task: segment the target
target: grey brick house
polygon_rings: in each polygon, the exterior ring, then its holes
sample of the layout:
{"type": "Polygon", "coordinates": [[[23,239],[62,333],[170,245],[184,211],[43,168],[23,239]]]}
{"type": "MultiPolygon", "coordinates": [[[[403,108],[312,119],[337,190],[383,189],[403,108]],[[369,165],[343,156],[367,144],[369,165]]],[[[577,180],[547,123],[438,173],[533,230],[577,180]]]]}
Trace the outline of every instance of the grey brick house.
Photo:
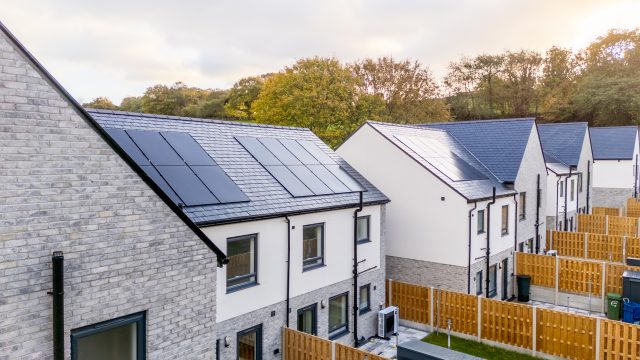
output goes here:
{"type": "Polygon", "coordinates": [[[89,109],[91,115],[136,161],[139,166],[152,177],[165,192],[229,258],[229,264],[217,272],[215,311],[217,339],[220,359],[278,359],[282,354],[281,332],[284,325],[349,344],[376,335],[377,313],[384,301],[385,257],[385,205],[388,199],[308,129],[213,120],[89,109]],[[353,278],[354,258],[357,259],[357,282],[353,278]],[[219,193],[211,183],[226,191],[219,193]]]}
{"type": "Polygon", "coordinates": [[[217,265],[225,261],[225,256],[193,222],[151,181],[16,39],[0,23],[0,359],[52,359],[55,353],[71,359],[94,359],[99,352],[109,358],[132,359],[210,359],[215,357],[217,336],[215,330],[216,315],[217,265]],[[52,305],[52,256],[53,252],[62,252],[64,259],[63,294],[55,293],[56,298],[64,297],[63,327],[61,332],[52,330],[52,319],[55,315],[52,305]]]}

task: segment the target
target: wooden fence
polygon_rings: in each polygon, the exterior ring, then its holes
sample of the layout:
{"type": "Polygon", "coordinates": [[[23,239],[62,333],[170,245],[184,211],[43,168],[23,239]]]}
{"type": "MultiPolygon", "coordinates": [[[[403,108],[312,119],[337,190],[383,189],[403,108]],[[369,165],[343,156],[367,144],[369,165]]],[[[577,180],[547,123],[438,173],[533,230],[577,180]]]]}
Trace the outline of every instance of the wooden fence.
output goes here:
{"type": "Polygon", "coordinates": [[[389,297],[390,293],[389,290],[388,279],[386,288],[385,286],[386,303],[392,303],[400,308],[405,309],[406,313],[403,313],[403,318],[407,320],[419,323],[430,323],[430,288],[426,287],[403,283],[395,281],[391,300],[389,297]]]}
{"type": "MultiPolygon", "coordinates": [[[[440,306],[445,309],[444,301],[454,302],[446,305],[441,328],[446,328],[447,319],[452,321],[452,331],[461,336],[474,337],[480,341],[489,341],[494,344],[502,344],[516,347],[534,354],[539,353],[571,359],[624,360],[640,360],[640,326],[588,316],[534,307],[526,305],[483,298],[455,292],[456,296],[448,295],[428,303],[432,314],[439,301],[444,303],[440,306]],[[456,328],[455,323],[461,319],[466,323],[479,323],[475,332],[459,332],[455,329],[467,329],[466,325],[456,328]],[[456,318],[447,318],[449,313],[456,314],[456,318]],[[461,308],[456,312],[451,309],[456,307],[461,308]],[[471,302],[476,306],[474,312],[471,302]]],[[[388,281],[391,301],[402,296],[394,288],[400,289],[400,283],[404,287],[402,291],[406,292],[408,287],[416,287],[416,293],[423,292],[424,286],[388,281]]],[[[409,308],[409,302],[405,302],[403,306],[399,306],[401,319],[406,320],[404,314],[416,313],[409,308]]],[[[429,287],[429,297],[439,292],[451,294],[451,291],[440,291],[429,287]]],[[[434,327],[434,321],[421,323],[434,327]]],[[[412,302],[416,306],[425,302],[412,302]]]]}
{"type": "Polygon", "coordinates": [[[577,220],[578,224],[577,229],[578,232],[587,232],[592,233],[607,234],[606,223],[607,217],[608,216],[604,215],[577,214],[577,220]]]}
{"type": "Polygon", "coordinates": [[[477,325],[477,314],[478,308],[476,296],[473,296],[457,292],[440,290],[435,290],[434,295],[435,301],[434,308],[436,312],[436,326],[442,328],[446,328],[448,319],[452,320],[452,331],[464,334],[473,335],[477,335],[478,326],[477,325]]]}
{"type": "Polygon", "coordinates": [[[578,214],[577,219],[578,223],[577,232],[585,232],[599,234],[605,234],[614,235],[635,237],[639,235],[638,222],[638,217],[620,216],[585,214],[578,214]]]}
{"type": "Polygon", "coordinates": [[[597,207],[592,207],[592,214],[595,215],[603,215],[618,216],[622,216],[620,208],[597,207]]]}
{"type": "Polygon", "coordinates": [[[555,231],[549,232],[547,249],[552,250],[556,250],[560,256],[564,256],[614,262],[620,262],[625,263],[628,257],[640,257],[640,238],[627,236],[601,234],[555,231]]]}
{"type": "Polygon", "coordinates": [[[630,198],[627,202],[625,208],[623,209],[624,215],[628,216],[629,217],[640,217],[640,201],[639,201],[634,198],[630,198]]]}
{"type": "Polygon", "coordinates": [[[285,327],[282,334],[283,340],[283,359],[286,360],[380,360],[387,360],[384,357],[374,354],[349,346],[285,327]]]}

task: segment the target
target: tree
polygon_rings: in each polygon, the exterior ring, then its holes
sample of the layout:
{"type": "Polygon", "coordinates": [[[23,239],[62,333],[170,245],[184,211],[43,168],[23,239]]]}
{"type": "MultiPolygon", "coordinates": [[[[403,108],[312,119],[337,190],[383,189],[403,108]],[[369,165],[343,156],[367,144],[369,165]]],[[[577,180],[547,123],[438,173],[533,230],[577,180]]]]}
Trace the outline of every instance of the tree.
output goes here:
{"type": "Polygon", "coordinates": [[[264,76],[258,76],[248,77],[241,79],[233,85],[229,92],[228,98],[224,106],[225,111],[228,116],[244,119],[252,119],[251,108],[252,104],[257,98],[264,85],[264,79],[268,76],[264,76]]]}
{"type": "MultiPolygon", "coordinates": [[[[417,123],[438,120],[448,120],[450,115],[447,105],[440,97],[438,85],[429,69],[417,61],[396,61],[391,57],[383,57],[375,60],[367,59],[351,64],[349,67],[360,81],[356,84],[361,95],[372,95],[384,101],[385,107],[384,112],[373,117],[389,121],[404,123],[417,123]]],[[[368,101],[374,98],[368,98],[368,101]]]]}
{"type": "Polygon", "coordinates": [[[87,108],[102,109],[113,110],[117,110],[119,106],[114,105],[111,100],[106,97],[98,97],[94,99],[91,102],[82,104],[83,107],[87,108]]]}
{"type": "Polygon", "coordinates": [[[336,58],[323,58],[315,57],[299,60],[293,65],[270,77],[264,83],[264,87],[252,105],[251,111],[256,121],[262,123],[308,127],[326,142],[332,146],[336,146],[344,137],[359,125],[360,119],[356,119],[356,84],[357,80],[349,70],[342,66],[336,58]]]}
{"type": "Polygon", "coordinates": [[[141,97],[137,97],[133,96],[131,97],[126,97],[122,100],[120,105],[120,109],[124,111],[135,112],[142,112],[142,104],[141,97]]]}
{"type": "Polygon", "coordinates": [[[508,108],[507,113],[511,116],[521,117],[533,115],[537,113],[538,98],[537,93],[537,87],[540,76],[540,72],[542,63],[542,58],[539,53],[531,51],[522,50],[517,52],[506,52],[504,56],[504,63],[502,73],[504,92],[504,99],[508,108]]]}
{"type": "Polygon", "coordinates": [[[540,105],[539,112],[542,120],[547,122],[564,121],[570,120],[576,117],[573,105],[571,99],[576,91],[577,83],[577,79],[581,71],[582,62],[580,56],[567,49],[553,46],[546,53],[543,62],[542,77],[540,80],[540,105]]]}

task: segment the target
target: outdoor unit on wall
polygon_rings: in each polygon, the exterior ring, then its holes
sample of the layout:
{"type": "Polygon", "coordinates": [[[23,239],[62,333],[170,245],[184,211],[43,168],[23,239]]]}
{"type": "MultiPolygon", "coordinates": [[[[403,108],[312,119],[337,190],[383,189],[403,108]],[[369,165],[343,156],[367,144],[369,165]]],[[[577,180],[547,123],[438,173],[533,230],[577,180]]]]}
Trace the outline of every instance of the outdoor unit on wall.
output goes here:
{"type": "Polygon", "coordinates": [[[378,316],[378,336],[382,338],[389,338],[398,332],[399,318],[398,308],[395,306],[390,306],[386,308],[379,311],[378,316]]]}

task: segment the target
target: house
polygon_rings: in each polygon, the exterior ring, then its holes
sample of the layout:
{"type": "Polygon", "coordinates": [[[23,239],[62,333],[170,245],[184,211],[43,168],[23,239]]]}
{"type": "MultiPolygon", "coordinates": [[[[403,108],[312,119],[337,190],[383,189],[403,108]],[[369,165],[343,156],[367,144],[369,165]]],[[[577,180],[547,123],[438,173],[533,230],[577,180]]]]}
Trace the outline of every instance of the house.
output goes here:
{"type": "Polygon", "coordinates": [[[377,312],[384,303],[385,290],[384,225],[386,197],[328,147],[308,129],[102,110],[88,110],[92,117],[112,136],[183,211],[230,258],[229,265],[217,271],[215,311],[219,355],[222,359],[251,358],[275,359],[282,350],[281,332],[284,325],[323,337],[351,344],[376,334],[377,312]]]}
{"type": "Polygon", "coordinates": [[[227,261],[225,255],[140,169],[4,26],[0,26],[0,212],[0,359],[93,359],[96,352],[117,359],[214,358],[216,347],[216,318],[217,268],[227,261]]]}
{"type": "Polygon", "coordinates": [[[576,213],[590,213],[592,186],[592,171],[593,157],[591,149],[591,140],[589,134],[587,122],[542,124],[537,127],[539,132],[548,172],[547,177],[547,209],[546,214],[547,224],[546,229],[551,230],[576,231],[577,226],[576,213]]]}
{"type": "MultiPolygon", "coordinates": [[[[518,209],[519,194],[510,182],[500,178],[487,164],[446,128],[402,125],[368,121],[337,149],[338,153],[392,200],[387,206],[387,276],[395,280],[420,284],[505,299],[511,297],[515,290],[512,285],[514,249],[524,248],[524,243],[517,243],[522,226],[521,214],[535,214],[535,200],[527,202],[524,210],[518,209]]],[[[540,168],[521,172],[529,176],[538,169],[544,175],[544,165],[533,121],[522,121],[528,128],[527,139],[533,138],[519,156],[531,163],[540,158],[540,168]]],[[[527,188],[534,195],[537,188],[527,188]]],[[[524,215],[527,221],[532,215],[524,215]]]]}
{"type": "Polygon", "coordinates": [[[638,126],[617,126],[615,127],[594,127],[589,129],[592,145],[594,163],[593,168],[593,206],[606,207],[623,207],[627,199],[638,195],[638,157],[639,149],[638,126]]]}
{"type": "Polygon", "coordinates": [[[547,189],[545,179],[546,169],[539,136],[534,118],[522,118],[520,119],[510,119],[467,121],[426,124],[424,126],[446,130],[466,148],[500,181],[517,192],[517,236],[518,250],[535,253],[540,252],[546,239],[546,234],[544,230],[546,207],[546,195],[547,189]]]}

